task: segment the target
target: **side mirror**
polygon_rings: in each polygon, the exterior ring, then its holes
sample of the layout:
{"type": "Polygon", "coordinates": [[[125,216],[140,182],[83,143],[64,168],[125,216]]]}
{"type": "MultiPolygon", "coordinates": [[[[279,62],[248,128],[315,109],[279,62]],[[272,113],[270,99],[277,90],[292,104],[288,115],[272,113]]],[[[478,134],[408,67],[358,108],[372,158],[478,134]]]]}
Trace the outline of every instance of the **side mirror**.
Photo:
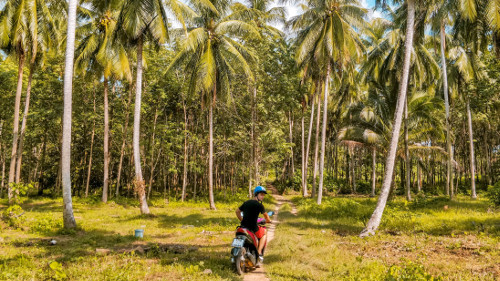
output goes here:
{"type": "Polygon", "coordinates": [[[272,216],[276,213],[274,211],[270,211],[266,213],[270,216],[272,216]]]}

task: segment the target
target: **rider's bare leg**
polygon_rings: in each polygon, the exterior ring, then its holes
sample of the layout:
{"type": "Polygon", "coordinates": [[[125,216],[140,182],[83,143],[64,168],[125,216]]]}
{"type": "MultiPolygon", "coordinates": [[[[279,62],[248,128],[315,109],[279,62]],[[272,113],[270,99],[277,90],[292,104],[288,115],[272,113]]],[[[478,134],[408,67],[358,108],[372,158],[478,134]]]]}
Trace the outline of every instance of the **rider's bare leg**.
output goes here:
{"type": "Polygon", "coordinates": [[[259,241],[258,250],[259,255],[262,255],[262,251],[264,247],[265,244],[266,246],[267,238],[267,229],[265,233],[259,241]]]}

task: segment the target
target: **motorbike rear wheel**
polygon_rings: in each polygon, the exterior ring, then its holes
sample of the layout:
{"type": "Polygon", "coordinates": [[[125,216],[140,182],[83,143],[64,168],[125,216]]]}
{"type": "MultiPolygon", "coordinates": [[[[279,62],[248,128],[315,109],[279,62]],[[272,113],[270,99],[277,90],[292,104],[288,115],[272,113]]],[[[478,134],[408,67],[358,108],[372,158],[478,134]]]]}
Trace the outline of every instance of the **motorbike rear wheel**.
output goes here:
{"type": "Polygon", "coordinates": [[[235,263],[236,271],[238,274],[239,275],[243,275],[247,270],[246,271],[245,255],[246,251],[244,247],[242,247],[238,255],[235,260],[235,263]]]}

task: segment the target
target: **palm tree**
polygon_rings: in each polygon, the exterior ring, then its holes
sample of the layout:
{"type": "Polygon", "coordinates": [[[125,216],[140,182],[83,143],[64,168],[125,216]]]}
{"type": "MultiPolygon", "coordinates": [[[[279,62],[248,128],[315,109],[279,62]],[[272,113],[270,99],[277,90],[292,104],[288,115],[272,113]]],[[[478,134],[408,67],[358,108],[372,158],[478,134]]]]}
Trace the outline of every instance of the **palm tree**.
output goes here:
{"type": "Polygon", "coordinates": [[[70,168],[71,160],[71,133],[72,111],[72,85],[74,58],[75,40],[76,18],[77,0],[69,0],[68,13],[67,33],[65,59],[64,84],[64,103],[63,124],[62,147],[62,162],[61,160],[62,170],[63,202],[64,206],[63,213],[64,228],[76,228],[76,222],[73,213],[71,191],[71,172],[70,168]]]}
{"type": "Polygon", "coordinates": [[[117,25],[123,28],[125,34],[116,31],[115,36],[124,36],[136,47],[137,55],[136,80],[136,90],[134,116],[133,141],[133,149],[135,168],[135,179],[134,183],[135,189],[139,196],[141,213],[146,214],[150,213],[146,198],[145,185],[141,167],[140,154],[140,115],[142,95],[143,54],[144,41],[149,42],[158,46],[165,43],[168,38],[167,7],[171,10],[176,18],[184,25],[184,15],[192,15],[192,11],[185,5],[179,1],[175,0],[170,0],[166,1],[156,0],[145,1],[139,0],[126,0],[121,10],[117,25]]]}
{"type": "Polygon", "coordinates": [[[446,136],[446,148],[448,155],[447,167],[446,190],[447,194],[450,198],[454,198],[453,179],[453,159],[451,138],[450,117],[450,107],[449,102],[447,69],[446,50],[446,33],[445,31],[447,24],[451,22],[450,16],[453,16],[453,11],[457,10],[455,1],[441,0],[436,2],[430,6],[431,12],[431,27],[434,32],[440,34],[440,44],[441,62],[444,102],[445,106],[446,136]]]}
{"type": "Polygon", "coordinates": [[[413,42],[415,14],[415,5],[414,0],[406,0],[407,16],[407,21],[404,58],[403,70],[400,82],[399,91],[390,142],[389,150],[386,161],[384,178],[382,186],[382,190],[375,209],[364,230],[361,232],[360,237],[364,237],[370,235],[374,235],[380,223],[389,193],[392,181],[392,177],[394,170],[395,160],[403,114],[404,105],[406,100],[406,96],[410,66],[413,42]]]}
{"type": "Polygon", "coordinates": [[[113,40],[113,35],[117,28],[116,24],[122,2],[121,0],[115,0],[111,1],[94,1],[92,4],[93,9],[91,11],[93,20],[79,28],[85,35],[76,51],[77,55],[76,61],[77,69],[84,73],[102,73],[104,78],[103,80],[104,94],[104,172],[102,202],[107,202],[109,179],[109,164],[110,160],[109,145],[109,113],[108,90],[108,83],[113,74],[116,78],[121,79],[125,75],[130,82],[132,80],[126,48],[121,40],[113,40]]]}
{"type": "Polygon", "coordinates": [[[29,110],[32,84],[32,78],[36,67],[43,64],[44,54],[49,46],[57,46],[58,42],[56,38],[60,38],[59,31],[53,19],[54,13],[61,13],[56,9],[48,9],[45,0],[35,0],[28,4],[30,17],[31,31],[29,43],[27,47],[27,53],[30,58],[29,67],[29,71],[24,110],[23,115],[19,139],[19,143],[17,151],[17,155],[15,177],[15,182],[19,184],[21,173],[23,148],[29,110]]]}
{"type": "Polygon", "coordinates": [[[201,92],[205,103],[208,104],[209,116],[209,167],[208,171],[209,201],[211,209],[216,209],[213,192],[213,109],[218,94],[228,94],[231,80],[236,74],[237,67],[253,82],[253,76],[248,62],[254,59],[253,52],[232,37],[240,37],[243,41],[245,36],[255,39],[261,37],[254,26],[239,19],[241,16],[236,13],[229,13],[231,1],[221,0],[211,0],[210,3],[192,3],[198,16],[193,19],[194,27],[189,29],[189,33],[184,38],[177,55],[168,67],[167,71],[187,60],[186,71],[190,72],[190,92],[201,92]]]}
{"type": "MultiPolygon", "coordinates": [[[[271,7],[274,1],[266,0],[249,0],[248,7],[235,2],[233,6],[234,13],[239,16],[241,20],[251,21],[257,29],[262,37],[282,38],[283,36],[282,32],[271,25],[271,23],[284,23],[286,20],[286,12],[284,7],[271,7]]],[[[249,186],[252,186],[251,182],[252,176],[257,186],[259,183],[259,172],[258,149],[258,139],[256,127],[257,117],[257,105],[258,77],[256,77],[255,82],[252,88],[252,125],[251,132],[252,150],[253,176],[250,172],[249,186]]],[[[249,44],[255,49],[259,48],[260,39],[252,44],[249,44]]],[[[256,67],[257,71],[260,68],[256,67]]]]}
{"type": "MultiPolygon", "coordinates": [[[[8,193],[9,203],[11,203],[13,198],[12,188],[12,184],[15,180],[16,163],[19,137],[19,119],[20,107],[23,83],[23,70],[27,53],[27,49],[30,44],[30,42],[33,38],[32,34],[37,34],[36,30],[32,30],[37,24],[37,18],[32,16],[29,4],[34,4],[26,0],[17,0],[13,1],[8,1],[3,9],[0,13],[0,35],[1,45],[8,54],[17,57],[18,61],[18,78],[16,91],[14,115],[12,148],[8,182],[8,193]]],[[[34,39],[32,42],[37,42],[34,39]]]]}
{"type": "MultiPolygon", "coordinates": [[[[496,14],[493,14],[485,8],[489,8],[496,12],[498,7],[494,8],[491,3],[496,1],[476,0],[478,1],[468,1],[460,4],[459,14],[455,21],[454,27],[455,47],[450,50],[450,57],[453,63],[452,70],[454,85],[459,92],[463,88],[456,85],[465,84],[464,88],[472,92],[478,91],[471,84],[487,76],[487,74],[484,70],[484,66],[481,60],[482,54],[488,47],[486,36],[487,26],[493,27],[494,34],[498,31],[499,27],[495,18],[496,14]]],[[[466,92],[463,96],[466,106],[466,110],[469,136],[470,156],[471,190],[471,196],[474,200],[477,198],[475,182],[475,160],[474,143],[472,123],[472,115],[470,107],[470,94],[466,92]]]]}
{"type": "Polygon", "coordinates": [[[308,2],[308,8],[303,14],[293,17],[287,25],[294,30],[300,30],[297,39],[297,47],[296,60],[299,66],[304,67],[314,60],[320,69],[324,69],[323,73],[324,81],[324,91],[322,136],[320,166],[320,178],[319,182],[317,203],[321,204],[322,197],[326,135],[329,84],[332,74],[340,78],[351,62],[355,61],[361,57],[363,52],[363,46],[356,32],[356,28],[361,29],[364,23],[363,16],[367,11],[359,6],[359,2],[355,0],[342,0],[338,1],[322,0],[312,0],[308,2]]]}

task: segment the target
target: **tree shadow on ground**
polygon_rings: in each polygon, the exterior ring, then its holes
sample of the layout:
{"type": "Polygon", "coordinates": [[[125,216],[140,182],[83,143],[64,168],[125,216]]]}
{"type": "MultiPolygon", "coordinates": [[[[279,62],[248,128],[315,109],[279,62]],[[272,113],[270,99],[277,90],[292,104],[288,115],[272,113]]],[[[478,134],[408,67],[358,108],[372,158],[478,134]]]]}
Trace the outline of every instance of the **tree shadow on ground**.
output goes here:
{"type": "Polygon", "coordinates": [[[220,218],[214,217],[207,217],[201,214],[197,213],[198,214],[190,214],[185,216],[173,215],[161,214],[157,215],[159,227],[171,227],[175,225],[191,226],[196,227],[205,227],[215,225],[230,228],[234,226],[235,229],[238,224],[237,219],[228,218],[224,217],[220,218]]]}
{"type": "MultiPolygon", "coordinates": [[[[106,256],[107,260],[114,257],[119,261],[121,256],[126,255],[134,259],[157,260],[160,265],[179,264],[186,268],[197,267],[211,269],[214,273],[230,280],[240,280],[237,275],[232,273],[232,266],[229,253],[230,249],[229,245],[222,243],[207,245],[201,245],[178,243],[164,243],[148,242],[140,240],[131,235],[121,235],[115,232],[96,229],[86,230],[81,230],[71,235],[60,235],[14,241],[10,244],[24,252],[33,249],[42,250],[32,255],[35,260],[44,261],[56,261],[62,264],[75,264],[93,258],[106,256]],[[51,245],[50,240],[55,240],[57,244],[51,245]],[[96,249],[104,249],[99,251],[96,249]]],[[[0,264],[15,266],[24,256],[17,256],[6,258],[0,257],[0,264]]]]}
{"type": "Polygon", "coordinates": [[[33,202],[29,202],[21,204],[21,207],[25,210],[27,210],[31,212],[48,213],[55,212],[61,212],[63,208],[62,203],[56,201],[52,201],[40,203],[35,201],[33,202]]]}

